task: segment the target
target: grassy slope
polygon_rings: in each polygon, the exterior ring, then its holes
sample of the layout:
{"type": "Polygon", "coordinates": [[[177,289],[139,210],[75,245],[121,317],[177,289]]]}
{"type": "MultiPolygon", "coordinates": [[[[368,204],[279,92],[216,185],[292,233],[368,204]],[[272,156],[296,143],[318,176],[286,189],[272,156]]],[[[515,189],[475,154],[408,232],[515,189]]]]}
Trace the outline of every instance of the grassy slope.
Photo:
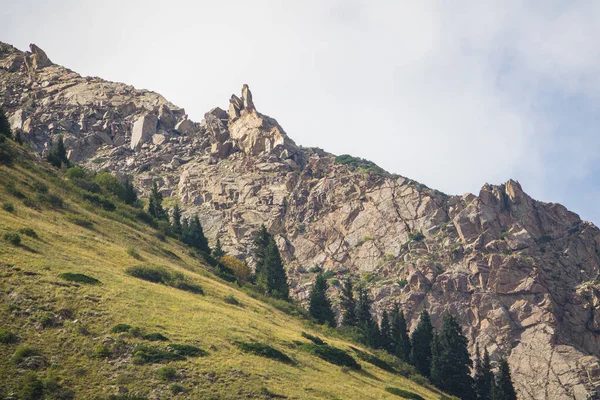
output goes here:
{"type": "MultiPolygon", "coordinates": [[[[176,381],[190,390],[177,398],[269,398],[268,392],[298,399],[310,398],[338,399],[400,398],[383,391],[389,386],[407,389],[430,399],[439,399],[440,395],[397,375],[391,374],[364,362],[362,371],[348,371],[303,352],[292,344],[292,340],[307,341],[300,336],[302,330],[320,334],[307,328],[306,324],[215,279],[185,248],[174,241],[162,242],[155,237],[152,229],[140,223],[123,223],[106,217],[107,213],[97,212],[77,200],[46,167],[19,164],[9,168],[0,165],[0,203],[10,201],[16,208],[12,213],[0,209],[0,235],[26,227],[33,228],[39,237],[35,239],[21,234],[22,244],[15,247],[0,239],[0,328],[17,333],[20,338],[19,344],[0,344],[0,396],[15,392],[19,377],[11,357],[18,346],[28,345],[41,350],[49,365],[37,372],[42,377],[53,373],[64,386],[75,391],[77,399],[115,393],[118,386],[155,398],[171,398],[170,384],[157,379],[156,370],[161,364],[133,365],[130,354],[119,358],[100,359],[93,357],[93,349],[108,338],[118,339],[119,335],[110,333],[110,328],[120,322],[142,328],[146,332],[159,332],[170,338],[171,343],[194,344],[207,351],[209,355],[170,363],[180,374],[176,381]],[[124,273],[126,268],[142,263],[161,264],[181,271],[204,287],[205,296],[197,295],[130,277],[124,273]],[[7,193],[2,186],[11,181],[29,198],[36,198],[31,184],[38,179],[50,185],[50,192],[58,194],[65,200],[65,207],[56,211],[44,206],[39,211],[25,206],[21,200],[7,193]],[[243,353],[231,343],[236,340],[267,342],[291,357],[297,364],[291,365],[243,353]],[[57,327],[42,329],[39,321],[49,312],[56,314],[62,309],[70,309],[75,316],[66,319],[57,327]],[[57,276],[65,272],[83,273],[101,280],[100,286],[68,283],[57,276]],[[65,217],[69,214],[78,214],[93,220],[93,230],[71,224],[65,217]],[[228,305],[223,298],[232,293],[243,306],[228,305]],[[139,261],[127,254],[127,248],[135,248],[145,260],[139,261]],[[90,334],[82,334],[79,326],[85,326],[90,334]],[[166,249],[179,257],[168,256],[162,249],[166,249]]],[[[346,350],[350,344],[334,338],[325,338],[330,343],[346,350]]],[[[122,336],[129,345],[140,343],[140,339],[122,336]]]]}

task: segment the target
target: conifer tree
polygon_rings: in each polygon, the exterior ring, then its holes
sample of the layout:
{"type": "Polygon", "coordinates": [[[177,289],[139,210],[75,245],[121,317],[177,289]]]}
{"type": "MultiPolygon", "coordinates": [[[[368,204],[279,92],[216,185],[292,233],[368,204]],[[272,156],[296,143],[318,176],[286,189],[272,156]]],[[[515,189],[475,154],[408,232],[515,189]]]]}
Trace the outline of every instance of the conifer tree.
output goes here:
{"type": "Polygon", "coordinates": [[[279,251],[273,238],[267,233],[269,239],[268,244],[262,253],[264,258],[262,265],[257,266],[256,283],[266,293],[274,297],[286,300],[289,299],[289,286],[287,281],[287,277],[279,251]]]}
{"type": "Polygon", "coordinates": [[[210,255],[211,250],[208,244],[208,240],[204,235],[202,227],[198,216],[197,215],[190,219],[186,219],[182,226],[181,241],[189,246],[210,255]]]}
{"type": "Polygon", "coordinates": [[[345,327],[353,326],[357,326],[356,311],[356,301],[354,297],[353,286],[352,282],[348,276],[344,281],[342,285],[342,289],[340,299],[340,306],[342,314],[341,326],[347,326],[345,327]]]}
{"type": "Polygon", "coordinates": [[[123,185],[124,190],[123,191],[123,201],[127,204],[132,205],[136,203],[138,199],[137,197],[137,193],[133,185],[132,181],[130,177],[127,177],[123,185]]]}
{"type": "Polygon", "coordinates": [[[309,297],[309,312],[312,317],[316,319],[319,324],[327,324],[332,327],[335,326],[335,315],[332,309],[330,300],[327,295],[328,285],[327,281],[321,272],[316,277],[315,282],[311,290],[309,297]]]}
{"type": "Polygon", "coordinates": [[[163,198],[162,194],[159,192],[156,182],[154,182],[151,193],[149,197],[149,201],[148,210],[149,214],[158,219],[166,219],[167,215],[165,211],[162,206],[162,202],[163,198]]]}
{"type": "Polygon", "coordinates": [[[491,389],[494,382],[494,377],[491,366],[491,362],[489,354],[486,347],[482,359],[478,346],[476,346],[475,374],[474,376],[477,399],[484,400],[490,400],[491,389]]]}
{"type": "Polygon", "coordinates": [[[10,124],[6,115],[3,109],[1,107],[0,110],[0,136],[4,136],[6,138],[10,138],[12,137],[12,133],[10,124]]]}
{"type": "Polygon", "coordinates": [[[254,237],[252,251],[253,257],[256,263],[256,275],[260,275],[258,274],[261,273],[260,268],[262,268],[264,264],[265,256],[265,251],[269,244],[270,238],[271,237],[266,228],[264,224],[259,227],[259,228],[254,237]]]}
{"type": "Polygon", "coordinates": [[[182,231],[182,225],[181,218],[182,218],[180,205],[176,203],[172,211],[172,229],[175,234],[179,236],[181,235],[182,231]]]}
{"type": "Polygon", "coordinates": [[[430,378],[431,382],[435,385],[439,385],[442,380],[444,371],[443,370],[441,355],[441,351],[440,335],[434,330],[432,339],[431,344],[431,353],[430,374],[430,378]]]}
{"type": "Polygon", "coordinates": [[[357,293],[356,318],[358,327],[364,336],[365,344],[375,348],[380,347],[381,342],[379,328],[371,313],[371,302],[368,296],[368,291],[363,286],[359,286],[357,293]]]}
{"type": "Polygon", "coordinates": [[[410,357],[411,345],[408,333],[406,321],[403,313],[397,303],[392,310],[391,317],[391,323],[390,332],[392,340],[392,344],[393,352],[397,357],[406,362],[410,362],[410,357]]]}
{"type": "Polygon", "coordinates": [[[381,348],[393,354],[393,342],[391,332],[391,324],[389,316],[387,310],[383,310],[380,326],[380,344],[381,348]]]}
{"type": "Polygon", "coordinates": [[[225,253],[222,249],[219,236],[217,237],[214,249],[213,248],[212,256],[217,259],[218,259],[226,254],[225,253]]]}
{"type": "Polygon", "coordinates": [[[71,165],[67,157],[67,153],[64,144],[63,135],[58,135],[54,143],[51,147],[49,151],[47,159],[50,164],[59,169],[63,163],[67,168],[71,165]]]}
{"type": "Polygon", "coordinates": [[[431,346],[433,338],[433,328],[429,313],[424,309],[420,316],[418,324],[411,337],[411,364],[415,366],[420,374],[426,377],[430,377],[431,353],[431,346]]]}
{"type": "Polygon", "coordinates": [[[504,358],[500,360],[498,370],[495,377],[491,400],[517,400],[516,392],[512,383],[509,365],[506,359],[504,358]]]}
{"type": "Polygon", "coordinates": [[[432,383],[442,390],[450,394],[458,396],[464,400],[468,400],[475,399],[475,394],[473,388],[473,379],[470,375],[472,364],[469,353],[467,349],[468,341],[462,332],[462,330],[455,317],[451,315],[445,315],[443,327],[438,339],[432,348],[431,377],[432,383]]]}

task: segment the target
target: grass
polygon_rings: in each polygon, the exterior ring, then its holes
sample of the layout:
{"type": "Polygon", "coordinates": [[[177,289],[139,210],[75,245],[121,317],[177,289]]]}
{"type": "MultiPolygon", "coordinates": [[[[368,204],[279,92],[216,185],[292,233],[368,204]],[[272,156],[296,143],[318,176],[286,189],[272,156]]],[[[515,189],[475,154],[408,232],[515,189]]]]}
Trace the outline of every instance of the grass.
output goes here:
{"type": "MultiPolygon", "coordinates": [[[[61,177],[62,172],[34,165],[31,160],[28,165],[16,161],[11,169],[0,165],[0,203],[13,202],[18,210],[14,213],[0,211],[0,232],[16,232],[25,226],[34,230],[40,239],[21,235],[22,244],[16,247],[0,241],[2,288],[0,292],[0,329],[18,335],[18,344],[0,344],[0,394],[19,393],[22,376],[13,360],[17,347],[30,348],[45,356],[49,365],[37,371],[40,381],[53,373],[64,387],[75,392],[75,398],[126,399],[154,397],[174,398],[170,382],[157,380],[156,370],[166,365],[176,369],[184,392],[177,398],[217,398],[221,399],[264,398],[266,392],[293,398],[396,399],[385,387],[400,388],[420,395],[427,400],[438,400],[441,395],[402,377],[365,362],[360,372],[349,368],[347,372],[298,346],[289,346],[293,340],[303,340],[300,331],[319,337],[330,345],[340,349],[347,349],[351,344],[339,337],[317,331],[308,323],[292,314],[302,316],[306,312],[293,304],[269,299],[214,278],[209,268],[171,238],[159,243],[152,227],[137,218],[117,220],[117,212],[109,212],[96,207],[76,193],[61,177]],[[129,247],[144,255],[143,265],[161,265],[201,286],[205,295],[201,296],[164,284],[154,284],[127,274],[126,269],[142,264],[126,252],[129,247]],[[58,195],[65,202],[62,210],[40,202],[38,208],[18,207],[23,198],[35,198],[36,193],[30,184],[41,179],[48,185],[48,192],[58,195]],[[294,363],[284,363],[240,350],[236,343],[264,343],[285,354],[294,363]],[[129,334],[131,326],[148,333],[159,331],[176,343],[209,351],[201,356],[188,355],[193,351],[160,341],[150,342],[129,334]],[[57,329],[39,329],[37,322],[48,312],[56,315],[65,308],[73,309],[75,321],[66,321],[57,329]],[[65,273],[79,273],[101,281],[102,285],[72,284],[57,277],[65,273]],[[94,350],[102,344],[110,350],[109,359],[94,357],[94,350]],[[234,307],[223,300],[230,293],[245,307],[234,307]],[[121,333],[112,334],[110,328],[123,323],[130,326],[121,333]],[[180,257],[174,258],[153,250],[157,245],[180,257]],[[116,394],[117,386],[124,386],[130,395],[116,394]],[[88,221],[82,225],[73,223],[73,218],[88,221]],[[24,310],[31,310],[31,316],[24,315],[24,310]],[[88,334],[79,333],[83,326],[88,334]]],[[[140,211],[126,206],[126,212],[134,216],[140,211]]]]}

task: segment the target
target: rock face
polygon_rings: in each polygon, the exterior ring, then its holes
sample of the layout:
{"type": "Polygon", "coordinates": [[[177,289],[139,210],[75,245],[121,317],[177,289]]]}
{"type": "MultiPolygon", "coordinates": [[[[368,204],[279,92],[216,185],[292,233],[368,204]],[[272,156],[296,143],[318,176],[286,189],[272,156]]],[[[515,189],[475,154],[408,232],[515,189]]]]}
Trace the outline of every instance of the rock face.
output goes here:
{"type": "Polygon", "coordinates": [[[227,112],[219,108],[212,109],[199,124],[190,121],[183,111],[157,94],[117,83],[82,77],[62,67],[50,64],[30,75],[25,58],[29,56],[5,44],[0,44],[0,104],[8,113],[14,128],[22,130],[29,147],[41,153],[55,134],[62,133],[74,159],[92,169],[105,169],[132,176],[143,196],[155,181],[166,196],[178,196],[187,213],[198,213],[209,239],[219,237],[226,252],[251,260],[248,253],[254,232],[263,222],[274,235],[287,265],[293,295],[304,302],[315,276],[309,271],[315,264],[333,273],[330,295],[337,299],[340,279],[351,274],[369,287],[377,315],[399,301],[413,330],[421,309],[429,309],[435,326],[440,327],[443,313],[452,312],[461,322],[472,347],[488,348],[494,360],[507,355],[520,399],[584,399],[594,397],[600,386],[600,230],[560,205],[540,202],[529,197],[515,180],[499,185],[484,185],[478,195],[449,196],[401,176],[390,174],[358,159],[351,163],[316,148],[298,147],[275,120],[257,111],[248,85],[244,85],[241,98],[232,94],[227,112]]]}

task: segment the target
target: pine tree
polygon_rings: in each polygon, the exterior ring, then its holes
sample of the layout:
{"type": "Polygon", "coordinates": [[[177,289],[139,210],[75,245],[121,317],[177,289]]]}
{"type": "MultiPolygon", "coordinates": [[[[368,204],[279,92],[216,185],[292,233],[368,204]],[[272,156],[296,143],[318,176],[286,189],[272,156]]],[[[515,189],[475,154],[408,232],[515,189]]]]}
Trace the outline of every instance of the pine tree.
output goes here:
{"type": "Polygon", "coordinates": [[[47,159],[50,164],[59,169],[63,163],[67,168],[71,165],[67,157],[67,153],[64,144],[63,135],[58,135],[54,143],[51,147],[49,151],[47,159]]]}
{"type": "Polygon", "coordinates": [[[219,236],[217,237],[214,249],[213,248],[212,256],[217,259],[218,259],[226,254],[225,253],[222,249],[219,236]]]}
{"type": "Polygon", "coordinates": [[[487,347],[484,351],[483,358],[482,360],[481,356],[478,345],[476,348],[475,373],[475,387],[477,399],[484,400],[490,399],[491,390],[494,380],[494,376],[491,367],[491,362],[487,347]]]}
{"type": "Polygon", "coordinates": [[[444,370],[443,369],[441,353],[442,352],[440,340],[440,335],[434,330],[431,345],[431,352],[430,375],[430,379],[433,384],[437,386],[442,382],[444,370]]]}
{"type": "Polygon", "coordinates": [[[0,108],[0,136],[4,136],[6,138],[10,138],[12,137],[12,133],[10,124],[2,108],[0,108]]]}
{"type": "Polygon", "coordinates": [[[266,293],[274,297],[286,300],[289,298],[289,286],[287,282],[287,277],[279,251],[273,238],[269,235],[269,241],[267,247],[263,250],[264,260],[259,269],[257,265],[256,283],[266,293]]]}
{"type": "Polygon", "coordinates": [[[211,250],[208,244],[208,240],[204,235],[202,227],[198,216],[197,215],[190,219],[185,219],[182,225],[182,231],[180,239],[181,241],[189,246],[210,255],[211,250]]]}
{"type": "Polygon", "coordinates": [[[458,396],[464,400],[468,400],[475,399],[475,394],[473,390],[473,379],[470,375],[472,364],[469,353],[467,349],[468,341],[456,319],[451,315],[446,315],[444,319],[443,329],[436,344],[432,348],[431,375],[432,383],[442,390],[450,394],[458,396]]]}
{"type": "Polygon", "coordinates": [[[415,366],[420,374],[426,377],[430,377],[431,353],[431,345],[433,338],[433,328],[429,314],[425,309],[421,314],[418,324],[411,338],[411,364],[415,366]]]}
{"type": "Polygon", "coordinates": [[[356,315],[357,325],[364,337],[365,344],[375,348],[380,347],[381,342],[379,328],[371,313],[371,302],[368,296],[368,291],[362,286],[358,286],[358,296],[356,307],[356,315]]]}
{"type": "Polygon", "coordinates": [[[320,324],[327,324],[332,327],[335,326],[335,315],[332,309],[330,300],[327,295],[328,285],[327,281],[321,272],[316,277],[315,282],[311,290],[309,297],[309,314],[320,324]]]}
{"type": "Polygon", "coordinates": [[[357,326],[356,313],[356,302],[354,297],[353,286],[352,282],[348,276],[344,281],[342,285],[342,289],[340,297],[340,306],[342,314],[341,326],[347,326],[345,327],[353,326],[357,326]]]}
{"type": "Polygon", "coordinates": [[[498,370],[495,377],[493,389],[493,394],[491,397],[492,400],[517,400],[516,392],[512,383],[509,365],[506,359],[504,358],[500,360],[498,370]]]}
{"type": "Polygon", "coordinates": [[[396,304],[392,310],[391,317],[391,322],[390,333],[391,335],[393,352],[397,357],[406,362],[410,362],[410,357],[411,345],[408,333],[406,321],[403,313],[397,304],[396,304]]]}
{"type": "Polygon", "coordinates": [[[261,273],[260,268],[262,268],[264,264],[265,254],[266,248],[268,247],[269,243],[271,237],[266,228],[264,224],[259,227],[259,228],[255,235],[253,242],[252,253],[254,259],[256,263],[256,275],[260,275],[258,274],[261,273]]]}
{"type": "Polygon", "coordinates": [[[387,310],[383,310],[380,326],[380,342],[381,348],[393,354],[394,347],[393,349],[393,341],[391,333],[391,324],[389,316],[387,310]]]}
{"type": "Polygon", "coordinates": [[[180,205],[176,203],[172,210],[172,216],[171,214],[172,220],[172,229],[175,234],[179,236],[181,235],[182,231],[182,225],[181,218],[182,218],[180,205]]]}
{"type": "Polygon", "coordinates": [[[158,219],[166,219],[167,215],[165,211],[162,206],[162,202],[163,198],[162,194],[159,192],[156,182],[154,182],[151,193],[149,197],[149,201],[148,210],[149,214],[158,219]]]}
{"type": "Polygon", "coordinates": [[[132,181],[130,177],[127,177],[123,185],[124,190],[123,191],[123,201],[127,204],[132,205],[136,203],[138,199],[137,197],[137,193],[133,185],[132,181]]]}

